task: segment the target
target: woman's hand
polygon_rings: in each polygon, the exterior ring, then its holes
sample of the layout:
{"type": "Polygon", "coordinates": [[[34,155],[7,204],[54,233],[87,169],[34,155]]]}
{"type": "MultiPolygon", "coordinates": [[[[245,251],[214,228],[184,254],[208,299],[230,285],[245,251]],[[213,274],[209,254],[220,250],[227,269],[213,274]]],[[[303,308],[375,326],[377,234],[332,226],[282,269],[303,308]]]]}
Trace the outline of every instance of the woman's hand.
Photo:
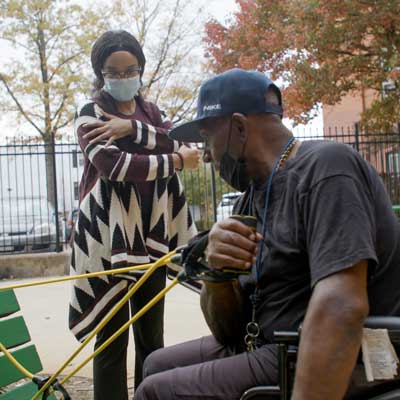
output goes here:
{"type": "Polygon", "coordinates": [[[82,137],[85,139],[90,139],[90,144],[99,142],[107,139],[106,147],[112,144],[116,140],[124,137],[133,133],[133,129],[132,127],[131,120],[123,119],[113,115],[100,110],[101,114],[109,121],[98,121],[91,123],[84,124],[83,127],[86,129],[94,128],[87,133],[82,137]]]}
{"type": "Polygon", "coordinates": [[[201,158],[201,154],[202,154],[200,150],[191,148],[185,145],[183,145],[179,148],[178,152],[181,156],[183,161],[182,169],[194,169],[198,168],[201,158]]]}

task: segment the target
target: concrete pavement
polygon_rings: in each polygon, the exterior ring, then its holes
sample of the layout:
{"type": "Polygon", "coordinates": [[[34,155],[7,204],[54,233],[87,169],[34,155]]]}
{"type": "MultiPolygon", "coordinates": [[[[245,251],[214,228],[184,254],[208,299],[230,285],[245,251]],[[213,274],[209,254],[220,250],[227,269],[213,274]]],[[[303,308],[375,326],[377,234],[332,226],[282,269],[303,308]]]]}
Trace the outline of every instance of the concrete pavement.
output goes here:
{"type": "MultiPolygon", "coordinates": [[[[70,283],[66,282],[19,289],[15,291],[25,320],[33,341],[37,346],[44,368],[44,372],[50,374],[55,372],[68,357],[77,348],[79,344],[68,329],[67,317],[70,283]]],[[[177,284],[166,296],[165,331],[165,344],[170,345],[209,334],[209,330],[202,316],[199,303],[199,295],[177,284]]],[[[93,344],[89,343],[76,360],[71,363],[66,371],[69,372],[92,352],[93,344]]],[[[131,380],[133,376],[133,338],[131,334],[128,358],[128,372],[131,380]]],[[[10,280],[0,280],[0,287],[13,284],[43,279],[10,280]]],[[[92,377],[92,367],[90,363],[79,372],[78,376],[92,377]]]]}

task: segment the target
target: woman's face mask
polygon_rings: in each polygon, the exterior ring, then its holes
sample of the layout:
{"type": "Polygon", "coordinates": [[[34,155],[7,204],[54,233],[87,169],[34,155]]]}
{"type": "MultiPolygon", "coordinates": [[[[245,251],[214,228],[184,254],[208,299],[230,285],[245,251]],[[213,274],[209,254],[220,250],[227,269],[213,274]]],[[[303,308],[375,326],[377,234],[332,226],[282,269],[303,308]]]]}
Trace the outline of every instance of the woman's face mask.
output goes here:
{"type": "Polygon", "coordinates": [[[131,101],[138,93],[141,86],[140,80],[140,76],[136,76],[136,77],[120,79],[114,79],[104,78],[104,90],[112,96],[115,100],[123,102],[127,101],[131,101]]]}

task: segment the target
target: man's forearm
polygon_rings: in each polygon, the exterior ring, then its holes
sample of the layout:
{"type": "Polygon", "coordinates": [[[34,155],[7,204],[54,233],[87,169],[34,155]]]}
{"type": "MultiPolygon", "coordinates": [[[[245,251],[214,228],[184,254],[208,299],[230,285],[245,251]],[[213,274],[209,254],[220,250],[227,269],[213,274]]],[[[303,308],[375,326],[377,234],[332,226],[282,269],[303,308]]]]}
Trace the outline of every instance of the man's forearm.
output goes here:
{"type": "Polygon", "coordinates": [[[336,320],[330,317],[326,317],[315,324],[310,321],[303,329],[296,374],[296,380],[292,400],[342,400],[348,386],[350,377],[355,365],[361,342],[362,328],[362,323],[355,323],[340,319],[336,320]]]}
{"type": "Polygon", "coordinates": [[[292,400],[342,400],[347,390],[350,378],[355,365],[361,342],[363,323],[369,312],[369,307],[367,291],[367,278],[368,264],[366,260],[362,260],[353,266],[319,281],[315,287],[308,307],[302,331],[292,400]]]}
{"type": "Polygon", "coordinates": [[[345,300],[334,313],[332,308],[320,307],[316,310],[309,310],[302,330],[298,361],[296,368],[296,377],[292,400],[342,400],[348,387],[349,381],[354,368],[360,347],[364,317],[363,313],[346,310],[345,300]]]}
{"type": "Polygon", "coordinates": [[[238,280],[218,283],[204,282],[201,295],[201,307],[207,323],[211,331],[218,341],[223,344],[231,344],[236,342],[242,338],[244,330],[244,324],[243,301],[242,293],[238,280]]]}

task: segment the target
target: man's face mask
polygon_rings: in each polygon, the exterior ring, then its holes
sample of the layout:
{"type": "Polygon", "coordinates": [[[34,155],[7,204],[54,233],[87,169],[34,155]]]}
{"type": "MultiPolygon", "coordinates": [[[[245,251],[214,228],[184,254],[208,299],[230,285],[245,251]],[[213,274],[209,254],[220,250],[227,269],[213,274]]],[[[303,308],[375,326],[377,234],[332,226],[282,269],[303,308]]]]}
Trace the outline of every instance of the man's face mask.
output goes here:
{"type": "Polygon", "coordinates": [[[133,99],[138,93],[141,85],[139,76],[136,77],[120,79],[104,79],[105,84],[104,85],[104,90],[112,96],[115,100],[120,101],[129,101],[133,99]]]}
{"type": "Polygon", "coordinates": [[[229,150],[231,138],[232,125],[232,121],[231,119],[229,130],[228,141],[226,149],[221,158],[219,171],[220,175],[227,183],[240,192],[244,192],[250,184],[250,179],[246,171],[246,163],[243,157],[244,152],[245,144],[243,145],[242,156],[237,159],[233,158],[229,153],[229,150]]]}

